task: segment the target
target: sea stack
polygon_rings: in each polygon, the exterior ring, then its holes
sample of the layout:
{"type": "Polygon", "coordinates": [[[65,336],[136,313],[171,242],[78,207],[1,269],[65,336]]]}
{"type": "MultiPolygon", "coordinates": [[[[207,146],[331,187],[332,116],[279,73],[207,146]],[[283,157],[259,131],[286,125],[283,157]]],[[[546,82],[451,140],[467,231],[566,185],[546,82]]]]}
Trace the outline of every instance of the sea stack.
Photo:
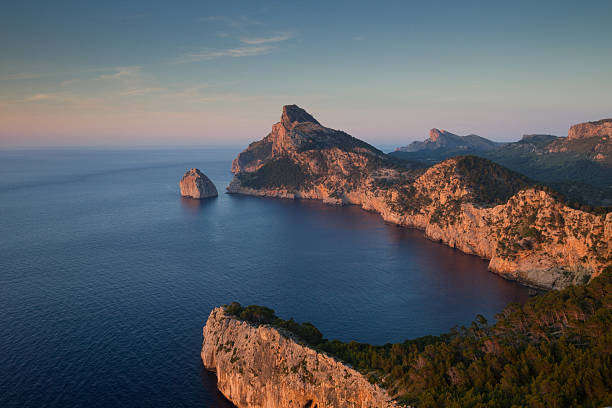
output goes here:
{"type": "Polygon", "coordinates": [[[197,168],[193,168],[185,173],[180,182],[180,190],[182,196],[197,199],[204,199],[218,196],[217,189],[210,179],[197,168]]]}

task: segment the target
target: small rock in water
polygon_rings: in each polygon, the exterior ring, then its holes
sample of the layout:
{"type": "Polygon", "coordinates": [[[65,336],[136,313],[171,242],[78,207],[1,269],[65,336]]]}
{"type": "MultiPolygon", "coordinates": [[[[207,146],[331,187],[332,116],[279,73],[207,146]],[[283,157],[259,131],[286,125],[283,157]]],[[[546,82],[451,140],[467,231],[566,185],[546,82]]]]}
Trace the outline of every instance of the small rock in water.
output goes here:
{"type": "Polygon", "coordinates": [[[217,197],[218,195],[217,189],[210,179],[197,168],[193,168],[186,172],[180,182],[180,187],[181,195],[185,197],[189,197],[197,199],[201,199],[213,197],[217,197]]]}

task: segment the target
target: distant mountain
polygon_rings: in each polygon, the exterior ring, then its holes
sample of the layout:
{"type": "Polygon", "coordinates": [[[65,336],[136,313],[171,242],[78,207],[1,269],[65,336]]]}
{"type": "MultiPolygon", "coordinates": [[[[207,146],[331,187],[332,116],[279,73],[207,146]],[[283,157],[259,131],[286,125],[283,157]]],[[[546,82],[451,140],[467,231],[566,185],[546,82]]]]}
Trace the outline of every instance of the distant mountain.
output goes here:
{"type": "Polygon", "coordinates": [[[430,130],[429,138],[422,142],[415,141],[406,146],[397,148],[396,151],[409,152],[415,152],[423,150],[432,150],[441,149],[470,151],[472,150],[485,151],[498,148],[501,144],[474,134],[463,136],[456,135],[445,130],[440,130],[435,128],[430,130]]]}
{"type": "Polygon", "coordinates": [[[560,152],[568,152],[582,155],[586,158],[601,164],[606,167],[612,167],[612,119],[603,119],[598,121],[582,123],[572,126],[569,130],[568,137],[557,140],[546,146],[547,151],[551,153],[560,152]]]}
{"type": "Polygon", "coordinates": [[[421,146],[421,150],[396,150],[389,155],[402,159],[433,164],[455,156],[470,154],[484,157],[538,181],[549,185],[564,194],[573,201],[585,202],[594,205],[612,205],[612,119],[604,119],[599,121],[582,123],[569,128],[568,137],[540,134],[524,135],[521,140],[512,143],[498,144],[496,148],[485,150],[474,148],[465,148],[461,149],[442,146],[431,149],[424,146],[432,146],[431,137],[423,142],[413,142],[410,146],[416,147],[421,146]]]}

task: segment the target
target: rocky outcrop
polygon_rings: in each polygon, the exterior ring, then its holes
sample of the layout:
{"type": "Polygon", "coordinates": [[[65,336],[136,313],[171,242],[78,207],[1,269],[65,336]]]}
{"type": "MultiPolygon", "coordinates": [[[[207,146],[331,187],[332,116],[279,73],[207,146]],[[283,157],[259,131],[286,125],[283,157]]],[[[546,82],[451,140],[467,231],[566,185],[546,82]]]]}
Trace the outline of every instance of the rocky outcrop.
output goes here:
{"type": "Polygon", "coordinates": [[[506,277],[537,287],[558,289],[597,276],[612,259],[612,214],[599,215],[570,208],[550,193],[534,187],[523,177],[487,160],[470,156],[452,158],[426,169],[410,168],[391,160],[369,145],[347,138],[347,134],[322,127],[319,123],[282,121],[274,125],[272,133],[259,142],[254,143],[234,161],[236,174],[227,192],[272,197],[317,199],[336,204],[354,204],[379,213],[385,221],[424,230],[427,237],[469,253],[490,259],[489,269],[506,277]],[[270,146],[265,156],[257,154],[263,142],[270,146]]]}
{"type": "Polygon", "coordinates": [[[397,406],[383,389],[370,383],[363,375],[340,361],[305,345],[290,334],[268,325],[256,326],[227,314],[223,308],[216,308],[211,313],[203,330],[204,339],[201,354],[202,361],[206,368],[216,372],[219,390],[232,402],[240,408],[305,408],[341,407],[380,408],[397,406]]]}
{"type": "Polygon", "coordinates": [[[570,127],[567,138],[563,138],[554,142],[547,146],[547,151],[553,153],[564,153],[579,154],[604,166],[608,167],[612,167],[612,119],[603,119],[598,121],[582,123],[570,127]]]}
{"type": "Polygon", "coordinates": [[[182,196],[198,199],[203,199],[213,197],[217,197],[218,195],[217,189],[210,179],[196,168],[193,168],[185,173],[180,182],[180,191],[182,196]]]}
{"type": "Polygon", "coordinates": [[[590,122],[582,123],[571,126],[568,132],[568,140],[582,139],[586,138],[595,137],[601,137],[606,136],[612,139],[612,119],[602,119],[602,120],[590,122]]]}
{"type": "Polygon", "coordinates": [[[285,105],[282,110],[281,121],[272,126],[272,131],[261,140],[251,143],[246,150],[239,154],[232,164],[232,173],[256,171],[269,161],[277,157],[286,156],[293,156],[303,152],[314,151],[336,147],[343,150],[369,154],[373,156],[385,157],[383,153],[372,146],[341,131],[324,127],[309,114],[295,105],[285,105]]]}
{"type": "Polygon", "coordinates": [[[422,142],[416,141],[406,146],[397,148],[396,151],[409,152],[415,152],[423,150],[447,149],[450,150],[466,150],[485,151],[495,149],[503,145],[477,135],[460,136],[444,130],[434,128],[430,130],[429,138],[422,142]]]}

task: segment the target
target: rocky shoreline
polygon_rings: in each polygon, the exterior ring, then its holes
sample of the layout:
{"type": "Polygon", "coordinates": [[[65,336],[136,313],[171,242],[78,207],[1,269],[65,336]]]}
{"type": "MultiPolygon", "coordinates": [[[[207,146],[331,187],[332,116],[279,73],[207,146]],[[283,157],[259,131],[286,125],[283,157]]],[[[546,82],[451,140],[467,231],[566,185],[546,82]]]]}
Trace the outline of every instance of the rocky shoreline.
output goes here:
{"type": "Polygon", "coordinates": [[[596,214],[571,208],[548,191],[528,183],[525,178],[489,161],[471,156],[448,159],[425,170],[410,170],[389,162],[382,152],[344,133],[323,127],[317,122],[298,122],[294,113],[304,110],[294,106],[284,107],[281,122],[274,125],[271,133],[259,142],[255,142],[235,159],[232,168],[236,176],[227,188],[227,193],[290,199],[313,199],[336,205],[358,205],[365,210],[379,213],[385,222],[423,230],[427,238],[489,260],[489,270],[507,278],[539,289],[561,289],[597,277],[612,258],[612,213],[596,214]],[[297,172],[292,166],[303,172],[300,182],[292,184],[290,179],[282,178],[284,172],[297,172]],[[270,167],[281,160],[283,164],[279,178],[270,178],[270,167]],[[481,192],[483,183],[488,183],[489,189],[502,192],[494,196],[487,191],[481,192]]]}

